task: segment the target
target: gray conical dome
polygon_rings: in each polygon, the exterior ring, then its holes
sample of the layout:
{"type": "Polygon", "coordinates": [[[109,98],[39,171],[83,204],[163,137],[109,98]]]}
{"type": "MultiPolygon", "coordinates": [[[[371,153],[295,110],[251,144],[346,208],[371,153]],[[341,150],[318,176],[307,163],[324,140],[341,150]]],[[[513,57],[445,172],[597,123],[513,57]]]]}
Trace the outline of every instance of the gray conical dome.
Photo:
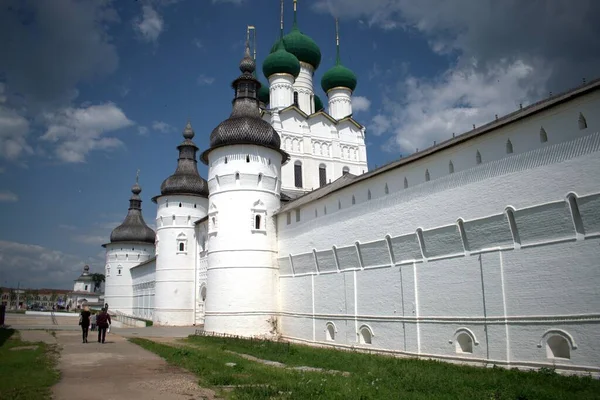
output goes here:
{"type": "Polygon", "coordinates": [[[113,230],[110,236],[110,242],[113,243],[129,242],[142,243],[150,243],[154,244],[155,240],[155,233],[151,228],[147,226],[142,216],[141,205],[142,201],[139,195],[141,192],[141,188],[136,180],[136,182],[132,188],[132,195],[130,199],[130,206],[124,222],[113,230]]]}
{"type": "Polygon", "coordinates": [[[177,167],[175,173],[163,181],[161,185],[161,195],[170,195],[179,194],[199,196],[207,198],[209,194],[207,182],[198,173],[196,156],[198,148],[192,140],[195,135],[190,122],[188,122],[183,133],[184,140],[177,148],[179,151],[179,157],[177,167]]]}
{"type": "Polygon", "coordinates": [[[244,144],[250,144],[264,146],[279,151],[282,155],[283,161],[287,160],[288,155],[280,149],[281,141],[278,133],[270,124],[262,119],[259,108],[258,91],[261,85],[254,75],[256,65],[250,54],[247,46],[244,57],[241,61],[239,67],[242,73],[231,85],[235,90],[235,95],[232,112],[229,118],[219,124],[212,132],[210,136],[210,148],[201,155],[201,160],[208,165],[208,155],[213,149],[227,145],[244,144]]]}

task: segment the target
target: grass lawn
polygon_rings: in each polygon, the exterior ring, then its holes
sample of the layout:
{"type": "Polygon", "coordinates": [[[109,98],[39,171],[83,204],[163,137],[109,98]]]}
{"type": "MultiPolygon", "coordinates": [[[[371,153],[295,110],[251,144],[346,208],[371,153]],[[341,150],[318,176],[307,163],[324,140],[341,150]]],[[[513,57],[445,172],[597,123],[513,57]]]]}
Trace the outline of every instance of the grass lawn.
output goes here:
{"type": "Polygon", "coordinates": [[[55,368],[55,354],[53,348],[43,343],[32,343],[19,341],[17,332],[11,329],[0,329],[0,400],[39,400],[51,398],[50,387],[58,381],[59,375],[55,368]],[[22,346],[35,346],[35,348],[15,349],[22,346]]]}
{"type": "Polygon", "coordinates": [[[192,336],[184,341],[185,347],[177,347],[136,338],[131,341],[163,357],[170,363],[184,368],[198,375],[202,386],[216,388],[228,385],[245,385],[223,394],[234,399],[398,399],[505,399],[532,400],[555,399],[600,399],[600,381],[588,377],[584,378],[561,376],[550,371],[536,372],[524,372],[499,368],[488,369],[453,365],[448,363],[381,356],[266,341],[252,341],[239,339],[192,336]],[[289,366],[308,366],[350,372],[350,376],[333,375],[320,372],[303,372],[272,367],[231,354],[225,350],[256,356],[262,359],[281,362],[289,366]],[[237,364],[232,368],[224,365],[231,362],[237,364]]]}

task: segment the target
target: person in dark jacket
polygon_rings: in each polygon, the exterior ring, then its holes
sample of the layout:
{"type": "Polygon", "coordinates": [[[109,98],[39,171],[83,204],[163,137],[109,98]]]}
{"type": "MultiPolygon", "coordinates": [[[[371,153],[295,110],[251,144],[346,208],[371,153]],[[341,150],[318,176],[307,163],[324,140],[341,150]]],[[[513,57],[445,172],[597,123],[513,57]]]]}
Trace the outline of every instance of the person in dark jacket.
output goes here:
{"type": "Polygon", "coordinates": [[[105,341],[106,333],[107,329],[112,322],[109,314],[107,313],[106,308],[102,308],[101,312],[96,316],[96,323],[98,330],[98,342],[104,343],[105,341]]]}
{"type": "Polygon", "coordinates": [[[87,305],[86,304],[80,314],[80,318],[79,325],[80,323],[82,329],[82,333],[83,343],[87,343],[88,331],[90,324],[90,319],[91,313],[87,305]]]}

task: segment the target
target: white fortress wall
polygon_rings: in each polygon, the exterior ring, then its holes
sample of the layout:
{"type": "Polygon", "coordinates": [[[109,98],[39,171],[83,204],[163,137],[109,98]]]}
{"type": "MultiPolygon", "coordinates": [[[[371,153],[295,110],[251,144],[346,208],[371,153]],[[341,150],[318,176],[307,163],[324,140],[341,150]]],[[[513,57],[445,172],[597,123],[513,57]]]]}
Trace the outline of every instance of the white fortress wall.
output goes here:
{"type": "Polygon", "coordinates": [[[278,213],[281,318],[280,325],[284,336],[297,339],[351,345],[370,339],[369,347],[442,358],[472,360],[526,366],[556,365],[561,368],[600,371],[600,330],[600,298],[596,289],[600,282],[598,271],[600,226],[600,138],[597,93],[592,93],[411,163],[361,181],[301,207],[298,223],[295,209],[278,213]],[[579,111],[586,117],[587,128],[581,129],[578,124],[579,111]],[[540,125],[547,131],[547,141],[540,140],[540,125]],[[449,159],[454,163],[454,173],[449,172],[449,159]],[[507,139],[511,140],[512,152],[507,152],[507,139]],[[477,150],[483,159],[478,166],[477,150]],[[410,184],[404,188],[405,176],[410,184]]]}
{"type": "Polygon", "coordinates": [[[105,297],[104,301],[109,304],[110,309],[119,311],[128,315],[133,315],[133,298],[132,275],[130,271],[135,266],[148,260],[154,256],[155,250],[154,245],[146,243],[107,243],[106,248],[105,285],[105,297]]]}
{"type": "Polygon", "coordinates": [[[156,259],[152,258],[145,262],[130,269],[131,273],[133,292],[133,316],[149,320],[152,320],[155,301],[155,281],[156,259]]]}
{"type": "Polygon", "coordinates": [[[196,223],[196,236],[197,240],[196,253],[196,292],[195,296],[196,306],[196,312],[195,323],[198,325],[203,325],[205,320],[205,305],[207,294],[207,277],[208,259],[207,255],[208,227],[208,218],[203,218],[200,223],[196,223]]]}

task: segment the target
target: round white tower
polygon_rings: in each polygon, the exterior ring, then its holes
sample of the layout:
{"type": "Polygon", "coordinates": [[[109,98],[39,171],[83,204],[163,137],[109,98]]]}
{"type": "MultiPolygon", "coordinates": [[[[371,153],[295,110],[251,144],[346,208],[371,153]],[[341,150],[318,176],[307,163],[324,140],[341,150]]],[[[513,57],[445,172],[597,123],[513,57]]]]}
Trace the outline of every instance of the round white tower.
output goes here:
{"type": "Polygon", "coordinates": [[[252,74],[255,68],[255,63],[246,47],[246,53],[240,65],[242,75],[234,81],[235,95],[231,116],[215,128],[210,137],[210,148],[202,154],[201,159],[209,168],[210,189],[208,219],[208,267],[205,327],[206,331],[253,336],[274,334],[276,329],[277,297],[276,230],[273,212],[280,207],[280,188],[281,164],[289,158],[280,148],[280,138],[276,131],[260,117],[257,96],[257,81],[252,74]]]}
{"type": "Polygon", "coordinates": [[[136,177],[136,182],[131,189],[132,193],[128,213],[123,223],[114,229],[111,234],[109,243],[102,245],[106,249],[105,284],[105,303],[109,304],[110,309],[119,311],[128,315],[133,315],[133,290],[130,269],[154,256],[155,250],[155,232],[146,225],[142,215],[140,194],[142,190],[136,177]]]}
{"type": "Polygon", "coordinates": [[[195,135],[189,121],[183,133],[184,141],[178,146],[179,154],[178,164],[175,173],[166,179],[161,186],[161,194],[152,199],[157,205],[156,273],[155,278],[155,307],[152,321],[157,325],[180,326],[192,326],[195,322],[196,261],[197,245],[195,222],[206,216],[208,201],[208,183],[198,174],[196,156],[198,148],[192,140],[195,135]]]}

